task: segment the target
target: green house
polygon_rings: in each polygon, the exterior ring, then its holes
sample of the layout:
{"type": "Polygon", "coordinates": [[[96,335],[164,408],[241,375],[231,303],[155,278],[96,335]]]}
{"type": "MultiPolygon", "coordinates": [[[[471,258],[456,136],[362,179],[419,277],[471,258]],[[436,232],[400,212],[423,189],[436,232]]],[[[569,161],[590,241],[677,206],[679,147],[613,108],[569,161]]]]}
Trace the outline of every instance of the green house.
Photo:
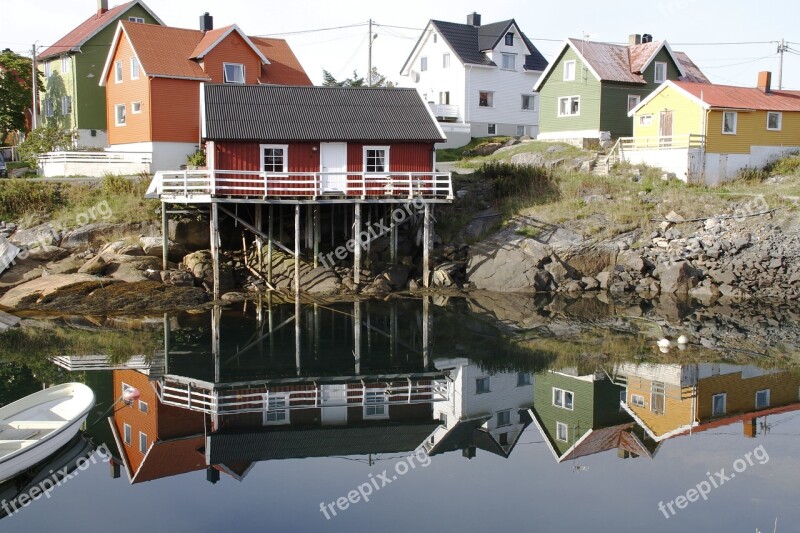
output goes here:
{"type": "Polygon", "coordinates": [[[40,124],[78,130],[77,145],[87,147],[107,147],[105,87],[99,85],[106,58],[119,20],[163,25],[162,21],[141,1],[133,1],[108,9],[108,0],[98,0],[96,12],[38,56],[39,68],[44,78],[44,85],[41,89],[39,110],[40,124]]]}
{"type": "Polygon", "coordinates": [[[540,93],[540,131],[537,140],[558,140],[576,143],[585,140],[603,141],[633,135],[633,123],[627,113],[667,80],[687,80],[708,84],[706,77],[685,53],[673,51],[666,41],[653,41],[651,36],[632,35],[628,46],[574,39],[565,41],[555,60],[551,62],[534,87],[534,91],[540,93]]]}
{"type": "Polygon", "coordinates": [[[558,463],[614,449],[624,457],[653,456],[658,445],[648,439],[619,403],[624,399],[625,388],[614,383],[602,373],[585,373],[581,375],[573,369],[552,371],[536,376],[534,391],[534,404],[531,410],[532,419],[558,463]]]}

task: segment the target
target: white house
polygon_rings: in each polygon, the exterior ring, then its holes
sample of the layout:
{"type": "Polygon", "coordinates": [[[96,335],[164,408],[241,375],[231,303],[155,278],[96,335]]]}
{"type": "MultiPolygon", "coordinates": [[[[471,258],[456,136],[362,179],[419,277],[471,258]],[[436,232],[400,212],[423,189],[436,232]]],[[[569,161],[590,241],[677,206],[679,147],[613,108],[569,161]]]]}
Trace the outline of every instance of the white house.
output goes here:
{"type": "Polygon", "coordinates": [[[471,137],[482,137],[499,135],[536,137],[539,130],[539,99],[532,89],[547,66],[547,61],[520,29],[513,19],[481,26],[481,15],[475,13],[468,15],[466,24],[430,20],[400,72],[430,105],[448,138],[443,147],[458,147],[468,143],[471,137]]]}
{"type": "Polygon", "coordinates": [[[435,361],[439,370],[450,372],[447,401],[433,403],[433,418],[439,420],[441,424],[431,435],[425,445],[427,452],[432,455],[461,450],[465,457],[472,458],[479,449],[507,458],[531,421],[528,410],[533,403],[534,388],[533,384],[534,376],[526,372],[499,372],[490,374],[464,357],[435,361]]]}

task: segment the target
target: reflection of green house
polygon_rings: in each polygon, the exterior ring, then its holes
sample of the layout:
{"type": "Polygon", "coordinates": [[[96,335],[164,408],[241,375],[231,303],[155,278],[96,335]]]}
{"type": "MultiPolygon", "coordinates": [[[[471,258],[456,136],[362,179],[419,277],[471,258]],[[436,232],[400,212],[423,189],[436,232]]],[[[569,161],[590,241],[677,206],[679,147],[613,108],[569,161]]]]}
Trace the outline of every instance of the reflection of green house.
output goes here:
{"type": "Polygon", "coordinates": [[[164,25],[162,21],[141,1],[136,0],[108,9],[108,0],[98,0],[98,10],[38,56],[39,68],[44,77],[44,85],[40,100],[39,114],[42,124],[78,130],[77,146],[107,147],[105,87],[98,86],[118,20],[164,25]]]}
{"type": "Polygon", "coordinates": [[[535,377],[534,404],[530,414],[558,463],[616,448],[622,457],[653,456],[656,446],[647,440],[625,411],[620,406],[620,401],[626,389],[615,384],[603,374],[597,373],[582,375],[568,369],[556,372],[552,371],[535,377]]]}

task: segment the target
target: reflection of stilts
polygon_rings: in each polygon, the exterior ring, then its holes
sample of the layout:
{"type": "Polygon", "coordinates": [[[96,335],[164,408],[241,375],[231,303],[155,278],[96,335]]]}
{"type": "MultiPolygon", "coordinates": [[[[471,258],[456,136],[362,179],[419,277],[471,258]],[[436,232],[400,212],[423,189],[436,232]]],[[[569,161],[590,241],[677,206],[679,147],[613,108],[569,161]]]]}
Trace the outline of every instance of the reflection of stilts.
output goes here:
{"type": "Polygon", "coordinates": [[[361,373],[361,326],[362,328],[361,319],[361,301],[354,301],[354,318],[353,322],[354,332],[354,362],[355,372],[357,375],[361,373]]]}

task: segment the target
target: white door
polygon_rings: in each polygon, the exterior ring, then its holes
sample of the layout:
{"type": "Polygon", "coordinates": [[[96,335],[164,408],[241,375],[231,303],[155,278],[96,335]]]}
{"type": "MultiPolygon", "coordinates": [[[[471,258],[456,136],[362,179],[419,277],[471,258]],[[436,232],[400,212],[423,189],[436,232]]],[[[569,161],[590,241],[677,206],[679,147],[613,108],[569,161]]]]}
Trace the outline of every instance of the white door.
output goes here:
{"type": "Polygon", "coordinates": [[[347,423],[347,384],[335,384],[331,385],[321,385],[322,405],[321,421],[323,425],[339,425],[347,423]]]}
{"type": "Polygon", "coordinates": [[[347,189],[347,176],[345,173],[347,170],[347,143],[321,143],[320,152],[320,159],[322,178],[321,188],[323,193],[346,193],[347,189]]]}

